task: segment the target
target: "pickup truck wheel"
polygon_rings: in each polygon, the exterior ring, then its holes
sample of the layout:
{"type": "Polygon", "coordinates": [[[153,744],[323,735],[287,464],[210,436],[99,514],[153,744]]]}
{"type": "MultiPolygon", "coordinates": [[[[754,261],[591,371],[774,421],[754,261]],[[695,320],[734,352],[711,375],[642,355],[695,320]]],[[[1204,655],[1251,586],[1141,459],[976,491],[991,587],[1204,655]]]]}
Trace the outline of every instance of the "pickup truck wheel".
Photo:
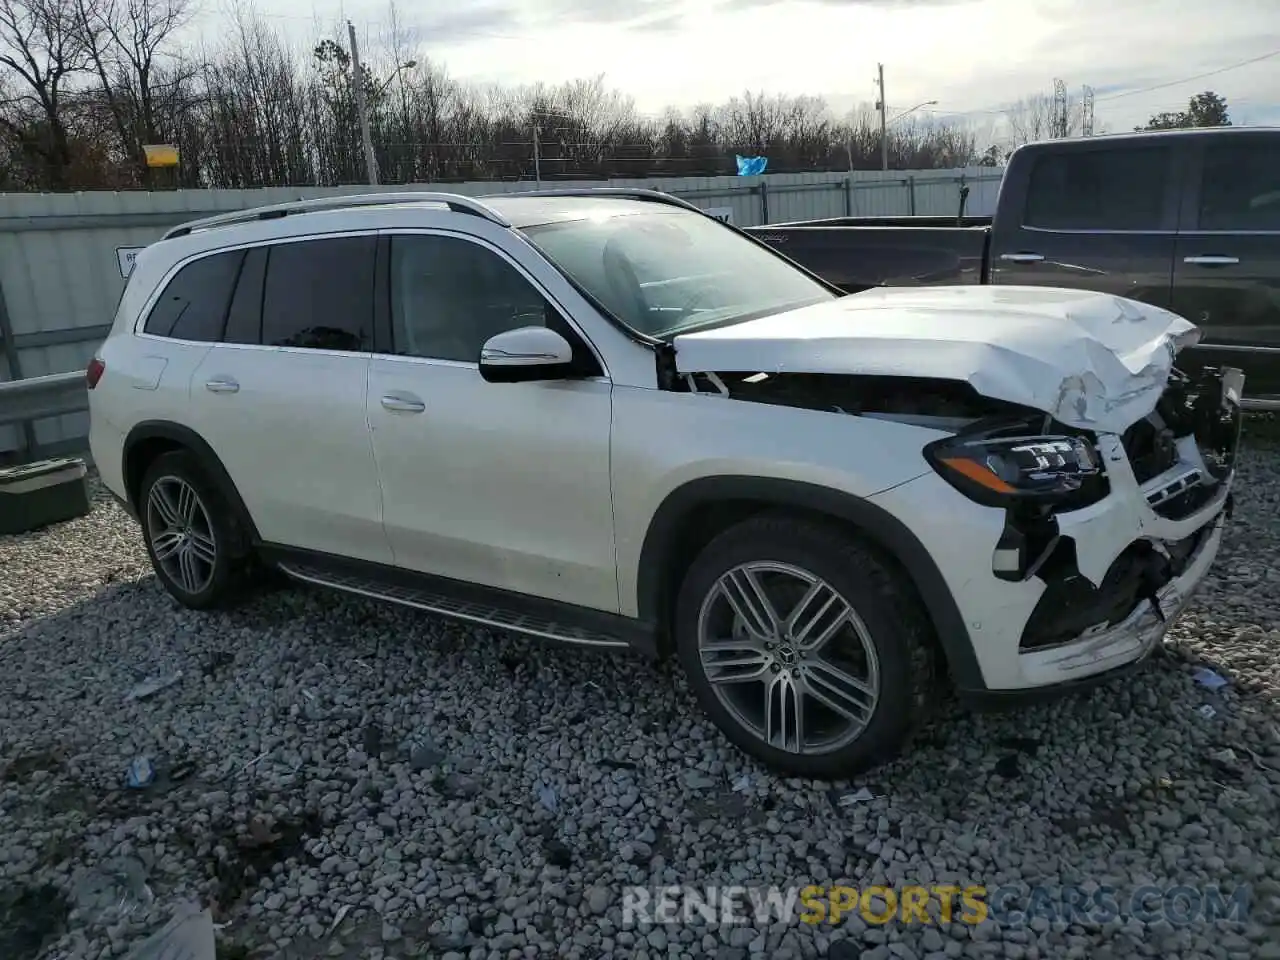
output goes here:
{"type": "Polygon", "coordinates": [[[763,516],[742,522],[716,537],[693,562],[680,589],[675,612],[675,634],[679,657],[704,710],[737,747],[787,775],[840,779],[895,756],[926,712],[933,686],[934,660],[919,605],[900,573],[867,544],[809,521],[786,516],[763,516]]]}
{"type": "Polygon", "coordinates": [[[141,484],[139,503],[145,546],[158,578],[168,593],[186,607],[203,610],[221,606],[239,595],[242,582],[243,561],[232,553],[237,534],[229,505],[201,468],[198,461],[186,451],[172,451],[159,457],[148,468],[141,484]]]}

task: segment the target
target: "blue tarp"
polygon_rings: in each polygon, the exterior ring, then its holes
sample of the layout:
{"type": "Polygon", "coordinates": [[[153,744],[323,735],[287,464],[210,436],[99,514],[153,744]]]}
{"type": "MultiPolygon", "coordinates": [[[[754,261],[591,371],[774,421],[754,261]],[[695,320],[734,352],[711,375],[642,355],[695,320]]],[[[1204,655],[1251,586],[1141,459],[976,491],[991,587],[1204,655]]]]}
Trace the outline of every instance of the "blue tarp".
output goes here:
{"type": "Polygon", "coordinates": [[[746,157],[740,155],[736,156],[738,176],[749,176],[760,175],[764,173],[767,166],[767,157],[746,157]]]}

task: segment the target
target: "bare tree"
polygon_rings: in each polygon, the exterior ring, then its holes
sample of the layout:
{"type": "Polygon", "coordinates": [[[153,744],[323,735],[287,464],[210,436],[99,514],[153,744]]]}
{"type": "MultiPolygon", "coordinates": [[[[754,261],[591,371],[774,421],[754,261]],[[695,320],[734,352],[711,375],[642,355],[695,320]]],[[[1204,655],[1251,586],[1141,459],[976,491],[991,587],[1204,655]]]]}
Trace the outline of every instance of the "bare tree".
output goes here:
{"type": "MultiPolygon", "coordinates": [[[[0,44],[8,57],[0,65],[0,171],[0,186],[41,189],[152,186],[142,149],[149,142],[176,142],[182,159],[177,184],[189,187],[252,187],[299,184],[328,185],[363,182],[364,172],[354,93],[359,82],[367,94],[375,152],[385,181],[396,182],[531,178],[535,129],[544,180],[733,174],[735,154],[765,155],[773,172],[879,168],[879,128],[869,108],[839,120],[821,99],[749,92],[726,103],[665,112],[659,119],[640,116],[631,98],[595,77],[564,83],[501,88],[460,83],[418,53],[412,29],[403,27],[393,0],[389,36],[363,53],[363,76],[355,77],[345,29],[320,30],[310,50],[291,50],[276,31],[234,0],[225,41],[209,50],[180,50],[177,39],[197,0],[0,0],[0,44]]],[[[888,153],[895,168],[954,167],[978,161],[973,133],[947,124],[916,120],[892,126],[888,153]]],[[[1047,110],[1038,129],[1049,129],[1047,110]]]]}
{"type": "Polygon", "coordinates": [[[151,183],[152,172],[146,162],[143,146],[168,139],[177,126],[173,108],[196,74],[195,68],[180,61],[170,46],[175,33],[190,21],[193,11],[189,0],[69,0],[74,3],[78,29],[86,55],[100,83],[100,92],[113,120],[122,149],[134,165],[140,182],[151,183]]]}
{"type": "Polygon", "coordinates": [[[1005,114],[1013,142],[1017,145],[1048,139],[1052,130],[1054,106],[1052,97],[1044,94],[1036,94],[1016,102],[1005,114]]]}
{"type": "MultiPolygon", "coordinates": [[[[1032,142],[1054,138],[1061,130],[1055,128],[1056,109],[1054,96],[1046,94],[1036,94],[1018,101],[1004,113],[1005,118],[1010,130],[1010,138],[1014,147],[1032,142]]],[[[1066,102],[1065,136],[1074,136],[1082,131],[1083,110],[1079,99],[1069,95],[1066,102]]]]}
{"type": "Polygon", "coordinates": [[[9,100],[14,109],[6,116],[0,116],[0,124],[18,143],[22,152],[40,163],[49,182],[57,188],[66,188],[73,162],[68,112],[68,85],[74,76],[87,68],[88,60],[77,26],[76,9],[65,0],[0,0],[0,63],[10,71],[14,92],[9,100]]]}

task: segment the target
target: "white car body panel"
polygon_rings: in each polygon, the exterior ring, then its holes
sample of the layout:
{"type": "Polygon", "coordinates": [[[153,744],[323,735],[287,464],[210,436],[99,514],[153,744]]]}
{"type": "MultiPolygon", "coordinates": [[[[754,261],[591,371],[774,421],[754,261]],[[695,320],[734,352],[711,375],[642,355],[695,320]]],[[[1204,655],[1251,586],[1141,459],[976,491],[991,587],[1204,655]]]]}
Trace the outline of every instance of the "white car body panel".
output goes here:
{"type": "Polygon", "coordinates": [[[619,387],[614,390],[614,425],[611,456],[619,588],[623,614],[638,615],[637,584],[643,544],[651,519],[667,496],[688,482],[708,477],[748,477],[799,481],[864,498],[932,471],[921,454],[922,446],[948,433],[876,419],[733,400],[714,394],[696,394],[619,387]]]}
{"type": "Polygon", "coordinates": [[[155,343],[140,339],[133,341],[108,337],[97,354],[106,363],[111,375],[103,378],[96,389],[88,392],[90,415],[90,446],[99,475],[110,490],[121,497],[125,491],[122,457],[124,437],[134,425],[147,421],[185,422],[189,414],[189,383],[191,375],[211,348],[210,344],[181,342],[155,343]]]}
{"type": "Polygon", "coordinates": [[[1199,340],[1199,329],[1182,317],[1157,307],[1106,294],[1052,287],[977,286],[877,288],[836,300],[730,326],[677,336],[674,342],[679,372],[790,372],[920,377],[967,381],[982,395],[1039,409],[1072,427],[1118,433],[1153,411],[1169,377],[1176,351],[1199,340]]]}
{"type": "Polygon", "coordinates": [[[396,564],[407,569],[618,613],[618,600],[609,469],[611,386],[605,379],[502,384],[484,382],[475,364],[378,356],[371,362],[367,403],[384,503],[385,526],[396,564]],[[383,396],[422,401],[422,413],[388,410],[381,405],[383,396]]]}
{"type": "Polygon", "coordinates": [[[392,554],[382,524],[382,503],[376,464],[364,408],[370,354],[217,343],[191,376],[191,408],[186,422],[217,452],[264,540],[373,562],[392,563],[392,554]],[[236,393],[212,393],[205,384],[223,378],[232,378],[240,384],[236,393]]]}

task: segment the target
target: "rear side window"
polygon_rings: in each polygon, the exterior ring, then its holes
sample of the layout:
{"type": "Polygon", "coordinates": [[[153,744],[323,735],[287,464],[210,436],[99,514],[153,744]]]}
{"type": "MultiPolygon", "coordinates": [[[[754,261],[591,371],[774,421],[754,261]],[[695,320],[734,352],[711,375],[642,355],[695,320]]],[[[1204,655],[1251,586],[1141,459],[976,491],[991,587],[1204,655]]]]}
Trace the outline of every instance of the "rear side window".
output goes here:
{"type": "Polygon", "coordinates": [[[372,349],[373,293],[374,288],[376,237],[372,236],[344,237],[275,244],[269,249],[262,303],[262,344],[344,351],[364,351],[372,349]]]}
{"type": "Polygon", "coordinates": [[[1260,141],[1209,144],[1205,149],[1198,223],[1198,229],[1220,231],[1280,231],[1280,141],[1272,140],[1269,146],[1260,141]]]}
{"type": "Polygon", "coordinates": [[[184,266],[169,282],[148,315],[144,327],[145,332],[156,336],[202,342],[214,342],[221,339],[225,319],[244,251],[232,251],[203,257],[184,266]]]}
{"type": "Polygon", "coordinates": [[[1035,162],[1029,182],[1024,221],[1027,227],[1066,230],[1155,230],[1161,228],[1169,163],[1168,147],[1133,147],[1120,149],[1069,150],[1039,157],[1035,162]]]}

